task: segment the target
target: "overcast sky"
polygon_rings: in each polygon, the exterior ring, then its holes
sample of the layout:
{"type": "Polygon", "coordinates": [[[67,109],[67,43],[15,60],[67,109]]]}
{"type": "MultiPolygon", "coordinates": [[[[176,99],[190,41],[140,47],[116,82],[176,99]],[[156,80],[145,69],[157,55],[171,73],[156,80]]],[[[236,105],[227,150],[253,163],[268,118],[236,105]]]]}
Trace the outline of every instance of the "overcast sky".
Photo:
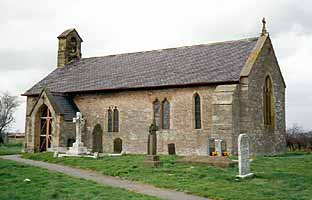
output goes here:
{"type": "MultiPolygon", "coordinates": [[[[295,123],[312,130],[312,66],[311,62],[312,48],[312,1],[307,0],[295,1],[281,0],[241,1],[219,0],[211,1],[188,0],[190,1],[174,0],[140,1],[136,0],[126,1],[117,0],[105,1],[80,1],[76,0],[56,1],[29,0],[25,1],[17,0],[0,0],[0,91],[8,91],[15,95],[20,95],[50,72],[56,68],[57,49],[58,41],[56,37],[67,28],[75,28],[83,39],[82,50],[82,57],[89,57],[120,53],[164,48],[229,40],[258,36],[261,30],[261,20],[264,15],[267,20],[267,25],[281,69],[287,85],[286,92],[286,113],[287,127],[295,123]]],[[[23,103],[16,113],[16,123],[11,129],[24,131],[25,109],[25,97],[19,97],[23,103]]]]}

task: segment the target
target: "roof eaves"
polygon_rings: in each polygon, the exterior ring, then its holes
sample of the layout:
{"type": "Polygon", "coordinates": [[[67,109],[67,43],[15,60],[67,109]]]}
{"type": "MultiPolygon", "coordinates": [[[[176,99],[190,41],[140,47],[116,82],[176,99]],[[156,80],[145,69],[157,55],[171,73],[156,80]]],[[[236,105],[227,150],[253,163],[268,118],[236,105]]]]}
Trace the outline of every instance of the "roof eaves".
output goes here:
{"type": "MultiPolygon", "coordinates": [[[[175,88],[186,87],[205,86],[217,85],[232,84],[239,83],[239,80],[228,80],[230,81],[226,81],[208,82],[198,82],[194,83],[178,84],[165,85],[151,86],[133,87],[129,87],[109,88],[105,88],[89,90],[77,90],[67,91],[61,94],[81,93],[95,92],[104,91],[115,91],[134,90],[147,90],[156,89],[175,88]]],[[[30,94],[24,93],[26,94],[22,94],[22,96],[36,96],[40,95],[38,93],[34,93],[30,94]]]]}
{"type": "Polygon", "coordinates": [[[88,90],[78,91],[80,90],[74,91],[69,91],[65,93],[86,93],[91,92],[110,91],[115,91],[134,90],[150,90],[157,89],[176,88],[186,87],[205,86],[217,85],[232,84],[239,83],[239,80],[231,80],[233,81],[228,81],[210,82],[202,82],[183,84],[175,84],[167,85],[151,86],[133,87],[128,87],[110,88],[104,88],[100,89],[88,90]]]}

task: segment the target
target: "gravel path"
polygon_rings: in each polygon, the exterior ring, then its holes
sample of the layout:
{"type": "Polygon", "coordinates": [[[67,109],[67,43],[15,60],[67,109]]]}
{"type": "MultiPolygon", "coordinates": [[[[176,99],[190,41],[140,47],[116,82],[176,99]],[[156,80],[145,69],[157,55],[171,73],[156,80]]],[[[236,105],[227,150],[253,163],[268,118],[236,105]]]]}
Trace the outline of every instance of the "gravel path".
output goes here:
{"type": "Polygon", "coordinates": [[[26,159],[24,159],[17,155],[9,155],[7,156],[1,156],[1,158],[5,159],[19,162],[38,167],[44,168],[49,170],[54,171],[60,172],[67,175],[78,178],[81,178],[94,181],[100,184],[107,185],[114,187],[117,187],[136,192],[164,199],[173,200],[208,200],[208,198],[200,197],[173,190],[159,188],[149,185],[141,183],[125,180],[120,179],[115,177],[108,176],[92,171],[75,168],[70,167],[61,165],[26,159]]]}

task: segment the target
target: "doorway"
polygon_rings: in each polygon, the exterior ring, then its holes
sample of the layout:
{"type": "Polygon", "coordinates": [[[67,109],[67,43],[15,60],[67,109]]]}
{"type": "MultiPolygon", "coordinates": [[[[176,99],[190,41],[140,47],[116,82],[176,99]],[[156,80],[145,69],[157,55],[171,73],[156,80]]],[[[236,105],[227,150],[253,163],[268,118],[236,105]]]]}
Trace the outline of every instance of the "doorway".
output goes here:
{"type": "Polygon", "coordinates": [[[40,133],[39,144],[39,152],[47,151],[51,146],[52,138],[52,116],[50,111],[46,105],[43,105],[41,114],[40,119],[40,130],[39,135],[40,133]]]}

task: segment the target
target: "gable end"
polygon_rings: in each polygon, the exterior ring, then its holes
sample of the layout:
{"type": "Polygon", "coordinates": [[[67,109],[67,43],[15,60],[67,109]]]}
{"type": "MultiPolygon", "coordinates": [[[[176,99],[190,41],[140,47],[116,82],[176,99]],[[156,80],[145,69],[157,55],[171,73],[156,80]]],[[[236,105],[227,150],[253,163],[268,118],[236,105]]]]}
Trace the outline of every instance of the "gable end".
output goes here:
{"type": "Polygon", "coordinates": [[[251,52],[250,53],[242,70],[240,74],[240,79],[244,78],[249,76],[258,58],[262,51],[264,46],[267,41],[269,42],[273,53],[274,58],[274,61],[278,67],[278,70],[282,79],[284,86],[286,89],[286,84],[280,69],[271,41],[268,33],[267,33],[260,37],[259,37],[257,42],[255,46],[251,52]]]}

